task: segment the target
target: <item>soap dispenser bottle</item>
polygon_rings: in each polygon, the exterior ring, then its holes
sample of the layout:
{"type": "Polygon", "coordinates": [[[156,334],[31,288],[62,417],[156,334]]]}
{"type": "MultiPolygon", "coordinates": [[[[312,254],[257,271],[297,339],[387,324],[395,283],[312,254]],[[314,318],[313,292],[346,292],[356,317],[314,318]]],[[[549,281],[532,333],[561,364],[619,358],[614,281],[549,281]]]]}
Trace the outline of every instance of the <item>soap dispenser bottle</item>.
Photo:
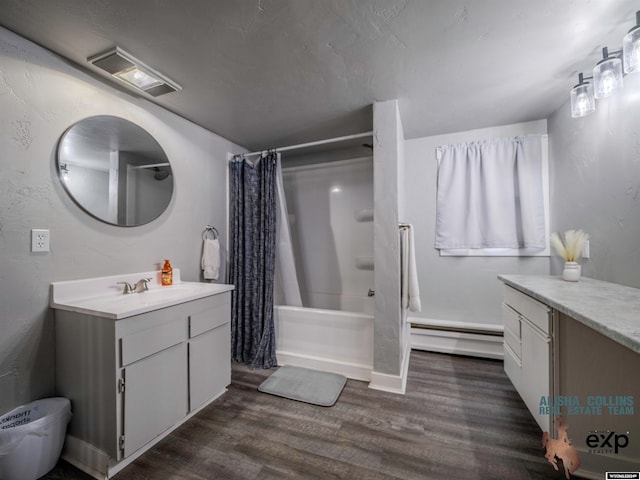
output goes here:
{"type": "Polygon", "coordinates": [[[167,286],[172,285],[173,281],[173,274],[171,265],[169,260],[165,258],[164,264],[162,268],[161,275],[161,282],[163,286],[167,286]]]}

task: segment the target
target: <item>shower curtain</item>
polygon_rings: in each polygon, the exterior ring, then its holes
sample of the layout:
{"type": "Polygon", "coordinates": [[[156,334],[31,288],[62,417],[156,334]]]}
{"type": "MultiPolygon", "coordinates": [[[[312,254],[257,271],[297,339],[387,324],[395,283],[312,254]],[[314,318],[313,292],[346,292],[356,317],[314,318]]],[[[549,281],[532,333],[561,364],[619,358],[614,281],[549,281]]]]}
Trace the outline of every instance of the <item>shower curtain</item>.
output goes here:
{"type": "Polygon", "coordinates": [[[277,175],[278,155],[274,152],[269,152],[254,163],[242,158],[230,163],[231,249],[230,281],[236,286],[232,296],[232,320],[231,345],[232,361],[250,364],[250,368],[270,368],[277,365],[275,350],[275,336],[273,312],[273,295],[276,248],[277,175]]]}
{"type": "Polygon", "coordinates": [[[284,305],[293,306],[303,306],[297,273],[289,222],[289,218],[284,188],[283,175],[279,153],[276,177],[277,203],[277,246],[275,274],[277,279],[276,286],[280,288],[284,305]]]}

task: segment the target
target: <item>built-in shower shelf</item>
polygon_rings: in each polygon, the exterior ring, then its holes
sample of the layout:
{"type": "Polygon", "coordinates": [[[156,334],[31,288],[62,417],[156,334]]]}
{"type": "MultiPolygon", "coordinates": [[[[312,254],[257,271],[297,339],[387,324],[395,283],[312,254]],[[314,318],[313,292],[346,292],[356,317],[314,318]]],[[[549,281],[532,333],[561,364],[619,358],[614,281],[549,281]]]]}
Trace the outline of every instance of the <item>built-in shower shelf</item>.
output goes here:
{"type": "Polygon", "coordinates": [[[355,258],[355,265],[357,269],[364,270],[374,270],[374,255],[360,255],[355,258]]]}
{"type": "Polygon", "coordinates": [[[374,214],[374,210],[372,208],[368,209],[362,209],[356,210],[354,215],[357,222],[364,222],[373,221],[374,214]]]}

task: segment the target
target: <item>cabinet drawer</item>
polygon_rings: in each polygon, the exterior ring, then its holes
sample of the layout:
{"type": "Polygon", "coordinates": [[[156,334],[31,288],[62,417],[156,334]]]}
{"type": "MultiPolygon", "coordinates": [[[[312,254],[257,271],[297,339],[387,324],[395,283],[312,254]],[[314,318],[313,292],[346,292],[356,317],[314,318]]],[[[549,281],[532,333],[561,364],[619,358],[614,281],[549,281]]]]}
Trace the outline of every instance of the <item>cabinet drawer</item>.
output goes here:
{"type": "Polygon", "coordinates": [[[504,342],[513,352],[517,358],[521,358],[521,340],[513,335],[509,329],[505,329],[504,334],[504,342]]]}
{"type": "Polygon", "coordinates": [[[176,321],[170,323],[124,336],[121,340],[121,366],[125,366],[146,357],[184,341],[185,335],[184,321],[176,321]]]}
{"type": "Polygon", "coordinates": [[[210,330],[230,322],[230,303],[228,295],[219,295],[219,299],[204,310],[194,313],[189,316],[189,338],[192,338],[210,330]]]}
{"type": "Polygon", "coordinates": [[[520,360],[514,353],[506,343],[504,349],[504,368],[505,372],[518,392],[520,393],[522,390],[522,365],[520,360]]]}
{"type": "Polygon", "coordinates": [[[503,303],[502,306],[502,314],[505,331],[510,331],[511,335],[520,340],[521,336],[520,323],[520,318],[518,313],[510,307],[503,303]]]}
{"type": "Polygon", "coordinates": [[[505,286],[504,295],[504,303],[529,320],[544,332],[549,334],[550,330],[550,307],[510,287],[505,286]]]}
{"type": "Polygon", "coordinates": [[[502,306],[504,329],[504,342],[508,345],[519,359],[521,355],[521,323],[519,314],[503,303],[502,306]]]}

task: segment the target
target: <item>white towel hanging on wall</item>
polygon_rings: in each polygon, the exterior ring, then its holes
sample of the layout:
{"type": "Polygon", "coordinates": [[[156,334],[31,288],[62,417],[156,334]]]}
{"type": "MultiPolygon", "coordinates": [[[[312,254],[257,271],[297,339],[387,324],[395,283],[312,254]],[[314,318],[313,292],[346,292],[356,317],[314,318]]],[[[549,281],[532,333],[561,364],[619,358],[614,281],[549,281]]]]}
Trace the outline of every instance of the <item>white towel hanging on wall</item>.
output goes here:
{"type": "Polygon", "coordinates": [[[203,276],[205,279],[212,280],[218,279],[220,266],[220,246],[218,238],[214,239],[205,239],[203,242],[203,248],[201,265],[203,272],[203,276]]]}
{"type": "Polygon", "coordinates": [[[207,224],[203,233],[203,242],[201,262],[201,267],[203,271],[203,278],[209,280],[215,280],[219,278],[220,262],[220,246],[217,229],[207,224]]]}
{"type": "Polygon", "coordinates": [[[401,227],[401,301],[402,307],[416,313],[421,311],[421,303],[415,255],[415,245],[412,225],[404,223],[401,227]]]}

